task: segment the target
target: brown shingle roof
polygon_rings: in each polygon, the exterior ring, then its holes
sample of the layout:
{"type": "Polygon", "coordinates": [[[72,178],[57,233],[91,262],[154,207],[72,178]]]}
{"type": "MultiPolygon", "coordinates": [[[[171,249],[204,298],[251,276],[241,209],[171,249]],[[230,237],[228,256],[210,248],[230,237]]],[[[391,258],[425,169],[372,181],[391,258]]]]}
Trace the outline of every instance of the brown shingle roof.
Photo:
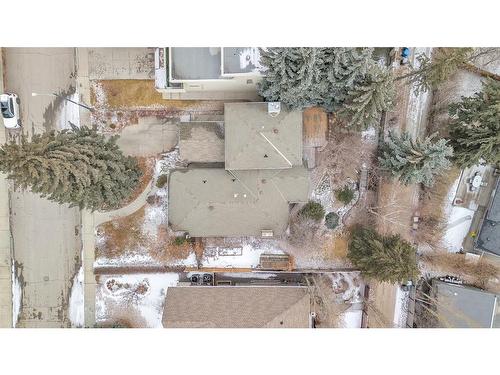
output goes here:
{"type": "Polygon", "coordinates": [[[233,286],[218,286],[216,287],[168,287],[163,316],[163,326],[167,328],[309,328],[310,296],[306,287],[265,287],[247,286],[243,287],[233,286]]]}

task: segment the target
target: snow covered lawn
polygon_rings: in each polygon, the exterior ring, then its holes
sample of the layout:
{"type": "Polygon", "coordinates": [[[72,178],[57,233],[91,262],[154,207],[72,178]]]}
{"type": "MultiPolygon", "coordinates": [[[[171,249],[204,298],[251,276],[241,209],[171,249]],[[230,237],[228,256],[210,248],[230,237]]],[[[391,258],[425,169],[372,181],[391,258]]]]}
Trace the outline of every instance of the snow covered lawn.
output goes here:
{"type": "Polygon", "coordinates": [[[443,243],[449,252],[459,252],[462,248],[462,244],[469,231],[472,221],[474,215],[474,211],[470,209],[453,205],[458,185],[460,181],[460,176],[454,183],[450,189],[448,194],[448,198],[445,207],[445,211],[447,226],[445,234],[443,239],[443,243]]]}
{"type": "Polygon", "coordinates": [[[269,240],[258,241],[257,239],[243,240],[238,246],[206,246],[201,266],[209,268],[256,268],[260,262],[260,255],[265,253],[276,254],[284,254],[275,241],[269,240]]]}
{"type": "Polygon", "coordinates": [[[397,289],[395,306],[393,323],[396,327],[401,328],[406,327],[408,313],[409,295],[409,291],[403,291],[401,287],[398,287],[397,289]]]}
{"type": "Polygon", "coordinates": [[[69,300],[69,316],[72,327],[78,328],[82,328],[84,325],[84,273],[83,266],[81,266],[78,273],[75,275],[69,300]]]}
{"type": "Polygon", "coordinates": [[[14,328],[15,328],[19,318],[19,314],[21,309],[22,299],[22,289],[21,284],[17,276],[16,268],[14,263],[12,263],[12,313],[13,315],[12,320],[12,324],[14,328]]]}
{"type": "Polygon", "coordinates": [[[338,328],[361,328],[362,322],[362,310],[347,310],[342,314],[341,327],[338,328]]]}
{"type": "Polygon", "coordinates": [[[332,281],[333,290],[336,296],[336,298],[339,302],[348,303],[359,303],[363,301],[364,292],[365,288],[365,284],[361,277],[361,272],[336,272],[334,273],[329,273],[328,276],[332,281]]]}
{"type": "Polygon", "coordinates": [[[111,275],[101,275],[99,278],[96,293],[96,323],[121,324],[133,327],[150,328],[161,328],[164,302],[167,289],[178,284],[179,276],[177,273],[151,274],[111,275]]]}

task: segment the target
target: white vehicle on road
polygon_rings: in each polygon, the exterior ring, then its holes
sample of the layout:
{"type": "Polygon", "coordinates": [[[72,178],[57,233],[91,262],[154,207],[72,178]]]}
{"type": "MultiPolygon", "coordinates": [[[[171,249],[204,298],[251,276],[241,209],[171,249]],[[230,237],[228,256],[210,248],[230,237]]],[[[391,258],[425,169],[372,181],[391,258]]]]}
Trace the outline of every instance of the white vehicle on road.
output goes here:
{"type": "Polygon", "coordinates": [[[21,127],[20,113],[20,109],[19,107],[20,101],[19,97],[15,94],[11,93],[0,94],[0,105],[1,113],[5,127],[9,129],[15,129],[21,127]]]}

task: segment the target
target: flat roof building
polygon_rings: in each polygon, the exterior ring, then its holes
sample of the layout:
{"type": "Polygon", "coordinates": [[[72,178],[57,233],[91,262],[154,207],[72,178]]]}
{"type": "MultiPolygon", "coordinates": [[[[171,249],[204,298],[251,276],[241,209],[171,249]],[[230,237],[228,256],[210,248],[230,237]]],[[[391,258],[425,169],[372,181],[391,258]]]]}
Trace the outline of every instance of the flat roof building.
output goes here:
{"type": "Polygon", "coordinates": [[[500,179],[497,179],[496,187],[491,201],[481,226],[480,232],[476,242],[477,247],[481,250],[500,256],[500,179]]]}
{"type": "Polygon", "coordinates": [[[498,310],[498,295],[475,288],[467,286],[448,283],[433,279],[432,283],[434,296],[436,300],[437,315],[439,319],[439,324],[444,328],[491,328],[500,326],[500,313],[498,310]]]}
{"type": "Polygon", "coordinates": [[[257,85],[262,76],[261,71],[259,47],[170,47],[168,48],[158,48],[155,53],[155,84],[158,91],[162,92],[165,99],[184,99],[201,100],[205,99],[220,100],[228,99],[251,100],[258,100],[257,85]]]}

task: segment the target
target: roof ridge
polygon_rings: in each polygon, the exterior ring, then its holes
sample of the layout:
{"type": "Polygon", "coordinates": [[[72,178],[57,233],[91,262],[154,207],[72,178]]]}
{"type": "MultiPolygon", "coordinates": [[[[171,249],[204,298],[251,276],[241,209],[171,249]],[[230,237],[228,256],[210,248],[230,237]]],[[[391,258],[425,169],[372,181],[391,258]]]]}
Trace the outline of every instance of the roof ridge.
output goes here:
{"type": "Polygon", "coordinates": [[[308,290],[302,297],[297,299],[294,303],[290,305],[282,311],[280,312],[271,319],[261,326],[264,327],[265,327],[279,316],[283,314],[285,312],[290,310],[305,299],[305,298],[309,298],[309,304],[310,302],[310,295],[308,290]]]}

